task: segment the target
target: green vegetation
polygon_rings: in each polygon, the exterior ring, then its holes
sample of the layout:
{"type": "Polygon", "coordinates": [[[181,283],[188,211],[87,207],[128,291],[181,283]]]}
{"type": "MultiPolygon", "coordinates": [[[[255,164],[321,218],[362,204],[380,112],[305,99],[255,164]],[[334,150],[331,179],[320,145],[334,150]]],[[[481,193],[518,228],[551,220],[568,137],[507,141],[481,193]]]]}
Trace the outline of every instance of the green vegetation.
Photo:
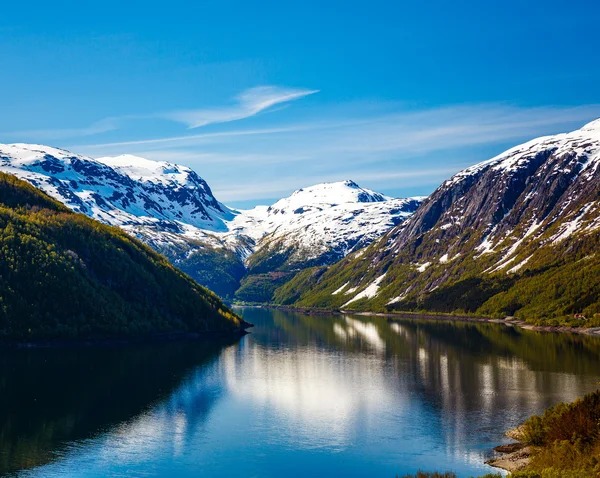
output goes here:
{"type": "Polygon", "coordinates": [[[428,472],[418,471],[415,475],[409,474],[401,476],[403,477],[396,476],[396,478],[457,478],[457,474],[450,472],[441,473],[437,472],[428,472]]]}
{"type": "MultiPolygon", "coordinates": [[[[452,472],[446,472],[442,473],[438,472],[428,472],[418,471],[415,475],[410,474],[404,475],[401,477],[397,476],[396,478],[457,478],[456,474],[452,472]]],[[[503,478],[501,474],[488,474],[478,477],[480,478],[503,478]]]]}
{"type": "Polygon", "coordinates": [[[284,237],[275,240],[265,241],[261,248],[249,257],[247,265],[247,275],[242,279],[240,288],[235,292],[235,299],[240,302],[249,303],[274,303],[278,305],[292,304],[293,300],[282,300],[282,294],[277,292],[285,287],[286,283],[299,274],[303,274],[307,270],[312,270],[313,266],[335,260],[336,255],[333,250],[316,258],[308,258],[305,251],[298,244],[287,245],[284,237]]]}
{"type": "Polygon", "coordinates": [[[600,390],[568,404],[561,403],[545,411],[542,416],[533,416],[526,421],[523,426],[523,442],[532,446],[532,453],[531,460],[525,474],[512,474],[520,478],[543,478],[557,476],[571,476],[575,477],[584,476],[597,476],[600,472],[600,390]]]}
{"type": "Polygon", "coordinates": [[[598,476],[585,471],[574,471],[560,470],[550,468],[539,471],[522,471],[514,472],[508,475],[508,478],[588,478],[598,476]]]}
{"type": "Polygon", "coordinates": [[[236,291],[235,296],[236,300],[247,303],[266,303],[271,302],[275,290],[293,277],[293,273],[281,272],[272,272],[268,273],[248,275],[242,280],[240,288],[236,291]]]}
{"type": "MultiPolygon", "coordinates": [[[[465,236],[465,253],[446,263],[435,263],[421,271],[414,263],[426,263],[425,259],[415,260],[415,247],[426,250],[437,238],[434,233],[429,234],[417,245],[409,245],[396,256],[382,250],[385,238],[365,249],[362,254],[354,254],[330,267],[317,267],[303,271],[274,293],[274,302],[283,305],[335,309],[342,308],[347,301],[385,273],[375,298],[356,300],[344,309],[385,312],[442,313],[498,318],[514,316],[537,325],[586,327],[600,326],[600,254],[600,232],[586,234],[577,234],[559,243],[547,241],[540,247],[537,243],[525,244],[511,265],[528,260],[520,270],[506,274],[506,269],[491,272],[501,257],[501,253],[474,256],[472,250],[481,239],[465,236]],[[356,288],[355,294],[333,293],[347,283],[346,289],[356,288]],[[585,319],[575,318],[580,313],[585,319]]],[[[550,229],[546,236],[550,237],[557,231],[550,229]]]]}
{"type": "Polygon", "coordinates": [[[230,301],[233,297],[233,292],[240,287],[242,279],[246,272],[245,266],[239,257],[232,251],[225,248],[218,249],[205,245],[200,245],[198,250],[188,255],[185,247],[181,252],[174,248],[163,251],[164,255],[177,267],[195,280],[225,299],[230,301]]]}
{"type": "Polygon", "coordinates": [[[218,297],[169,264],[166,259],[118,229],[104,225],[83,215],[70,212],[63,206],[28,184],[10,175],[0,174],[0,339],[21,341],[63,339],[136,338],[160,334],[235,331],[245,323],[222,303],[218,297]]]}

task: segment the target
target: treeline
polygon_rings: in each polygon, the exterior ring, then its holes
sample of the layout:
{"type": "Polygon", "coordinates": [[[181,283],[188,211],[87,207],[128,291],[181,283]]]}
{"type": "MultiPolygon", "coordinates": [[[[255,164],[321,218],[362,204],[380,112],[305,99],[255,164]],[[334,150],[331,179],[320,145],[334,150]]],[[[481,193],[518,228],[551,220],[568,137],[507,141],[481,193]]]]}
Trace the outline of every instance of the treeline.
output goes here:
{"type": "Polygon", "coordinates": [[[72,213],[59,203],[30,185],[10,175],[0,173],[0,340],[96,339],[122,337],[130,338],[162,334],[237,330],[244,325],[243,321],[224,305],[218,297],[169,264],[167,260],[117,228],[106,226],[81,214],[72,213]]]}

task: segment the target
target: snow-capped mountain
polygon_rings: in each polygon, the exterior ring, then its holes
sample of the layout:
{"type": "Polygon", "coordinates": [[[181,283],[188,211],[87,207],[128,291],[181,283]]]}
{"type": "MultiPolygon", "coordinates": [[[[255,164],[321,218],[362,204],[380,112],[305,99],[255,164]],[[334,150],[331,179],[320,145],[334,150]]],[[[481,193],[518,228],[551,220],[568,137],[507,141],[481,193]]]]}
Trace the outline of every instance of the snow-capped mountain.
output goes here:
{"type": "MultiPolygon", "coordinates": [[[[282,199],[270,206],[259,206],[251,210],[243,211],[230,222],[230,230],[237,236],[246,236],[255,241],[256,246],[254,252],[266,250],[271,251],[267,255],[263,253],[261,257],[271,257],[276,253],[281,260],[279,268],[292,269],[309,262],[314,265],[331,263],[368,244],[412,214],[422,202],[422,198],[393,199],[367,189],[362,188],[352,181],[347,180],[342,182],[320,184],[295,191],[291,196],[282,199]]],[[[256,256],[250,258],[249,263],[255,269],[258,265],[256,256]]]]}
{"type": "Polygon", "coordinates": [[[431,309],[445,311],[458,310],[482,313],[541,314],[536,302],[548,292],[545,288],[555,280],[556,292],[565,302],[553,313],[567,315],[600,303],[600,294],[588,289],[598,283],[591,272],[600,262],[595,249],[600,241],[600,119],[572,132],[539,138],[513,148],[493,158],[463,170],[442,184],[411,217],[387,233],[365,250],[354,254],[327,270],[322,269],[305,283],[290,284],[302,297],[298,304],[364,309],[393,310],[431,309]],[[568,291],[575,283],[579,289],[579,303],[570,302],[568,291]],[[582,276],[589,273],[587,282],[582,276]]]}
{"type": "Polygon", "coordinates": [[[167,229],[177,228],[176,224],[181,223],[212,231],[227,231],[225,221],[233,218],[234,213],[215,199],[207,183],[189,168],[166,162],[156,162],[129,155],[107,158],[94,159],[47,146],[24,144],[0,145],[0,169],[26,180],[62,202],[74,211],[83,213],[106,223],[119,226],[136,225],[158,226],[162,221],[167,229]]]}
{"type": "Polygon", "coordinates": [[[262,272],[296,270],[311,265],[332,263],[354,250],[368,244],[415,211],[422,199],[393,199],[360,187],[351,181],[318,185],[299,190],[269,207],[261,206],[243,212],[229,208],[216,199],[207,183],[191,169],[180,165],[128,155],[95,159],[48,146],[25,144],[0,145],[0,170],[21,177],[71,208],[108,224],[118,226],[142,240],[201,282],[222,295],[232,295],[247,269],[262,272]]]}

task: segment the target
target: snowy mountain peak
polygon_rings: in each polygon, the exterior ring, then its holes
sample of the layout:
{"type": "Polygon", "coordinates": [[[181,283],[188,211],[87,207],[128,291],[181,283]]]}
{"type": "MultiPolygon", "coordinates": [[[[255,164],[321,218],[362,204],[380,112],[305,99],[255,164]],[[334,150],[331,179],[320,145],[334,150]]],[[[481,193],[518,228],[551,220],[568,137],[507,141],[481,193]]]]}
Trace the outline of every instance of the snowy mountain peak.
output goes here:
{"type": "Polygon", "coordinates": [[[552,243],[563,241],[576,233],[590,233],[600,228],[600,221],[596,216],[600,169],[600,120],[596,120],[575,131],[535,139],[517,146],[493,158],[466,169],[449,179],[432,194],[421,209],[402,230],[398,230],[394,247],[399,251],[412,240],[426,233],[444,243],[443,249],[434,247],[428,250],[433,261],[446,254],[466,254],[461,241],[465,234],[477,240],[476,248],[482,256],[502,250],[505,254],[490,271],[499,270],[516,258],[523,245],[547,235],[545,242],[552,243]]]}
{"type": "Polygon", "coordinates": [[[583,131],[595,131],[600,132],[600,118],[597,119],[585,125],[580,129],[583,131]]]}
{"type": "Polygon", "coordinates": [[[348,180],[338,182],[322,183],[300,189],[294,192],[291,196],[282,199],[270,207],[277,210],[282,210],[292,207],[296,209],[300,207],[313,206],[321,204],[334,205],[348,203],[384,202],[391,199],[381,194],[361,187],[353,181],[348,180]]]}
{"type": "Polygon", "coordinates": [[[126,154],[113,157],[105,157],[97,158],[98,161],[115,169],[135,180],[142,181],[166,184],[183,184],[190,183],[191,178],[193,183],[198,179],[196,174],[190,168],[163,161],[156,161],[133,155],[126,154]]]}
{"type": "MultiPolygon", "coordinates": [[[[600,164],[600,119],[597,119],[572,132],[540,137],[514,147],[490,159],[469,167],[455,175],[444,183],[448,188],[468,178],[472,178],[490,168],[496,171],[514,174],[522,170],[537,169],[539,161],[546,162],[540,155],[547,158],[560,156],[566,154],[571,155],[574,162],[570,167],[575,167],[575,163],[580,163],[579,172],[583,172],[592,164],[600,164]]],[[[596,166],[586,173],[587,175],[596,173],[596,166]]]]}
{"type": "Polygon", "coordinates": [[[26,166],[30,166],[36,164],[41,166],[45,160],[52,160],[55,162],[69,162],[69,160],[77,158],[86,159],[96,162],[90,158],[85,158],[81,156],[62,149],[44,145],[36,144],[15,143],[13,144],[0,144],[0,160],[5,161],[9,159],[15,164],[26,166]]]}
{"type": "Polygon", "coordinates": [[[205,181],[189,168],[164,162],[157,162],[129,155],[98,160],[47,146],[31,144],[0,144],[0,170],[20,177],[54,197],[72,209],[107,223],[120,226],[157,225],[173,230],[181,229],[181,223],[216,231],[226,230],[223,220],[232,219],[234,213],[217,201],[205,181]]]}

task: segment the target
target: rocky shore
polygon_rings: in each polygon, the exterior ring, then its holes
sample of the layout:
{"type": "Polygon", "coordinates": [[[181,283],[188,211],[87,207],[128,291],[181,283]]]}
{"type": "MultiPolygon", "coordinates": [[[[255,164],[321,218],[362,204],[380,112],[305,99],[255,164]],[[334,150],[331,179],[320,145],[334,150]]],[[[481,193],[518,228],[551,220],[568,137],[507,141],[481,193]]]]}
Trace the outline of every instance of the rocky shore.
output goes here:
{"type": "Polygon", "coordinates": [[[529,463],[531,454],[531,448],[522,442],[523,434],[522,426],[506,432],[506,436],[516,441],[515,442],[494,447],[494,451],[502,455],[489,460],[488,459],[485,463],[491,466],[511,472],[521,471],[525,469],[529,463]]]}

